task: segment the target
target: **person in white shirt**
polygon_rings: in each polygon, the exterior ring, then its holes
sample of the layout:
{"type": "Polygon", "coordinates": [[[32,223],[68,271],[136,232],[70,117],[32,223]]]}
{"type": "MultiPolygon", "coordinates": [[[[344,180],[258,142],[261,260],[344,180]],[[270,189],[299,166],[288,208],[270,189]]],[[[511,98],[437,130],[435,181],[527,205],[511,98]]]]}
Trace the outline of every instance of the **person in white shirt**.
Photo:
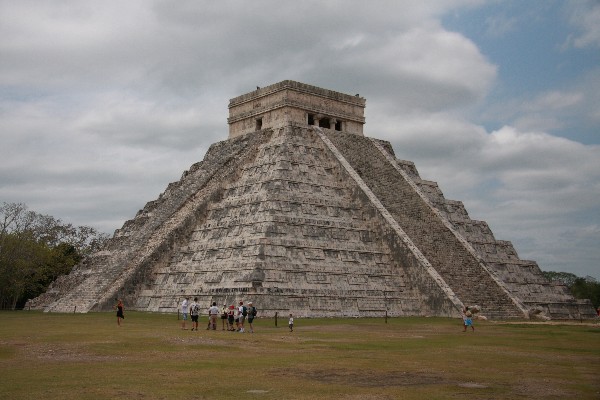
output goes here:
{"type": "Polygon", "coordinates": [[[291,333],[292,331],[293,333],[293,328],[294,320],[292,314],[289,314],[289,320],[288,325],[291,333]]]}
{"type": "Polygon", "coordinates": [[[238,313],[239,327],[238,331],[243,333],[244,331],[244,324],[247,312],[247,308],[243,305],[243,301],[239,301],[238,313]]]}
{"type": "Polygon", "coordinates": [[[188,299],[187,297],[182,301],[181,306],[181,311],[183,320],[182,323],[182,329],[184,330],[188,329],[186,327],[186,322],[188,318],[188,299]]]}

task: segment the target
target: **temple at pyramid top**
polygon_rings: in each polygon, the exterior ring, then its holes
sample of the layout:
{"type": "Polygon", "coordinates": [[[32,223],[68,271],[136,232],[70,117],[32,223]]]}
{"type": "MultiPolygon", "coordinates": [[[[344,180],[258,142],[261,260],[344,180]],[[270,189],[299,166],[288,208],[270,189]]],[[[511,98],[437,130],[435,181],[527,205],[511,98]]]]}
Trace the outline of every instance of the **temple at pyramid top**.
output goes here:
{"type": "Polygon", "coordinates": [[[229,139],[263,129],[281,127],[291,122],[303,125],[315,125],[320,127],[363,136],[363,126],[365,122],[364,111],[366,100],[358,95],[350,95],[290,80],[286,80],[281,82],[246,93],[230,100],[229,105],[229,139]]]}

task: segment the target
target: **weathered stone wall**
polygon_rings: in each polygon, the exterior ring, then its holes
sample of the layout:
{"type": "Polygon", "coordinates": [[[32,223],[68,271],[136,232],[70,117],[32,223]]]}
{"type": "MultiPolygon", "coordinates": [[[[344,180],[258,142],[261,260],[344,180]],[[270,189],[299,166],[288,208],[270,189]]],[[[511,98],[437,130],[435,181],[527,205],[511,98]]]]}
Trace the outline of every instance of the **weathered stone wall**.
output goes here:
{"type": "Polygon", "coordinates": [[[406,180],[372,143],[370,139],[361,137],[354,138],[328,130],[328,136],[396,220],[437,272],[465,304],[479,304],[488,316],[503,318],[523,317],[523,311],[506,290],[499,285],[496,281],[464,245],[406,180]]]}
{"type": "Polygon", "coordinates": [[[317,115],[324,118],[334,118],[343,122],[344,132],[363,135],[365,99],[358,96],[353,96],[293,81],[286,80],[231,99],[229,105],[229,137],[231,138],[256,131],[256,118],[262,118],[262,128],[279,128],[290,122],[301,124],[308,124],[308,114],[317,115]]]}
{"type": "Polygon", "coordinates": [[[313,130],[294,126],[288,126],[277,131],[269,141],[260,145],[257,157],[248,164],[239,164],[240,178],[225,184],[222,198],[210,205],[206,220],[197,225],[192,234],[174,253],[169,264],[154,269],[152,282],[136,303],[137,307],[158,311],[172,311],[183,296],[197,297],[205,304],[215,301],[228,304],[250,299],[269,315],[292,312],[299,316],[383,316],[387,310],[389,315],[458,315],[458,310],[428,276],[423,276],[416,261],[409,255],[397,255],[403,251],[385,230],[385,223],[347,173],[330,155],[328,150],[313,130]]]}

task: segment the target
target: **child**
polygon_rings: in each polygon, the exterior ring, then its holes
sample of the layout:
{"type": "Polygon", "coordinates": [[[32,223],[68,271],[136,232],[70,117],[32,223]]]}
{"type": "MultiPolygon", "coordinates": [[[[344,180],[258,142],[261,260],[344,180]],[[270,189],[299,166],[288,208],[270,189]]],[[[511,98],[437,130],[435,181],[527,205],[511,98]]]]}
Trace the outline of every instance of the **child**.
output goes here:
{"type": "Polygon", "coordinates": [[[292,331],[293,333],[293,324],[294,322],[292,314],[289,314],[289,320],[288,325],[291,333],[292,331]]]}

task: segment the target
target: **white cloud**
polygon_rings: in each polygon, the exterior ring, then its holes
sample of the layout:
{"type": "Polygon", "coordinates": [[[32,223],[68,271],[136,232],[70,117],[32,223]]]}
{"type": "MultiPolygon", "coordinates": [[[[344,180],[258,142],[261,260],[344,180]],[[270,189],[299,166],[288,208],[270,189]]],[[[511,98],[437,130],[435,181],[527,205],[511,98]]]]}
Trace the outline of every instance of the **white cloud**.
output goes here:
{"type": "Polygon", "coordinates": [[[486,34],[493,37],[500,37],[508,33],[515,31],[517,27],[518,23],[518,18],[514,16],[508,17],[504,15],[496,15],[485,18],[485,23],[487,27],[486,34]]]}
{"type": "Polygon", "coordinates": [[[594,98],[599,97],[595,92],[595,86],[599,86],[591,78],[584,82],[578,82],[572,83],[570,88],[563,90],[551,90],[538,93],[532,96],[528,93],[521,98],[512,98],[505,102],[498,102],[488,107],[483,116],[486,119],[500,120],[517,128],[521,131],[532,131],[562,133],[572,128],[572,124],[578,124],[587,119],[592,120],[597,108],[591,105],[594,98]]]}
{"type": "Polygon", "coordinates": [[[570,22],[579,32],[570,36],[567,42],[577,48],[592,47],[600,47],[600,3],[595,0],[572,0],[568,2],[570,15],[570,22]]]}
{"type": "Polygon", "coordinates": [[[580,103],[584,98],[583,94],[572,92],[568,93],[556,91],[551,91],[540,94],[531,104],[527,104],[523,107],[528,111],[540,111],[540,110],[553,112],[562,109],[575,106],[580,103]]]}
{"type": "Polygon", "coordinates": [[[226,114],[224,110],[215,110],[202,103],[188,104],[178,103],[174,105],[157,103],[149,100],[132,97],[127,94],[115,93],[104,93],[96,100],[92,106],[77,116],[73,123],[73,129],[78,131],[97,136],[105,142],[109,142],[113,145],[164,148],[172,148],[187,149],[205,144],[209,140],[226,139],[226,134],[223,122],[226,114]],[[221,130],[219,133],[206,136],[206,134],[221,130]],[[203,136],[198,132],[204,132],[203,136]]]}

